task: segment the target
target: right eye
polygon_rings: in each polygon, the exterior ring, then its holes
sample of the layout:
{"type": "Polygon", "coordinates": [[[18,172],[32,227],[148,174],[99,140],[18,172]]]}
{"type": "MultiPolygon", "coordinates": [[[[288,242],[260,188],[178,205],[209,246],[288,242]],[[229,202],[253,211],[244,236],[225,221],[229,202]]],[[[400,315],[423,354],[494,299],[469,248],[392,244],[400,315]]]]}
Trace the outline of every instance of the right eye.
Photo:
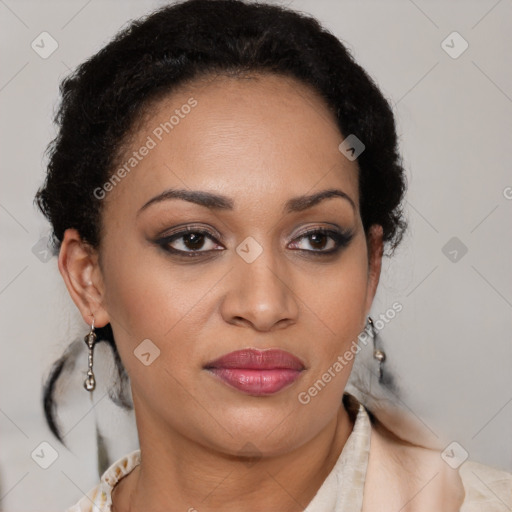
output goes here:
{"type": "Polygon", "coordinates": [[[173,254],[182,255],[188,257],[193,257],[220,249],[215,249],[199,250],[204,248],[205,244],[208,240],[212,243],[217,241],[212,233],[204,229],[196,228],[188,228],[159,239],[157,243],[164,249],[173,254]]]}

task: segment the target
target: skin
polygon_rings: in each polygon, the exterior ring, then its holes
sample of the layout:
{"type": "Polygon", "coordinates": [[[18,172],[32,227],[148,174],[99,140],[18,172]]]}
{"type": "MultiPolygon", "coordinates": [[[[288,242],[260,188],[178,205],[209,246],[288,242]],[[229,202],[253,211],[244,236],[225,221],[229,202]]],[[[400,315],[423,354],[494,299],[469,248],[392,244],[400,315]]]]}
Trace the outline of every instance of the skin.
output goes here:
{"type": "MultiPolygon", "coordinates": [[[[365,235],[359,211],[358,166],[337,150],[344,137],[322,99],[306,86],[290,78],[256,74],[244,78],[219,77],[197,81],[156,102],[142,119],[119,161],[120,165],[145,142],[154,129],[192,96],[198,103],[104,199],[101,244],[97,251],[84,243],[75,229],[66,230],[59,257],[59,268],[68,289],[85,322],[100,327],[111,323],[121,357],[130,377],[143,463],[117,485],[113,494],[113,511],[172,510],[226,511],[302,511],[312,499],[337,460],[354,425],[340,401],[352,368],[353,360],[306,406],[298,402],[297,394],[308,389],[346,351],[364,328],[380,278],[382,251],[382,228],[376,225],[365,235]],[[273,395],[262,397],[248,395],[228,386],[203,368],[206,363],[226,353],[246,347],[285,349],[300,358],[307,366],[297,381],[273,395]],[[215,240],[206,237],[199,257],[174,256],[154,242],[180,225],[191,225],[209,230],[215,240]],[[147,201],[170,188],[210,191],[231,198],[233,210],[217,210],[177,199],[157,202],[138,212],[147,201]],[[332,196],[301,212],[283,213],[283,204],[294,197],[328,189],[340,189],[353,201],[332,196]],[[315,241],[301,235],[306,229],[323,228],[352,232],[352,239],[334,255],[323,256],[312,253],[329,250],[336,243],[329,237],[315,241]],[[264,250],[254,262],[248,263],[235,252],[238,244],[252,236],[264,250]],[[132,353],[144,339],[151,339],[161,354],[147,367],[132,353]],[[251,466],[241,454],[248,442],[260,458],[251,466]]],[[[183,237],[171,243],[174,248],[191,251],[183,237]]]]}

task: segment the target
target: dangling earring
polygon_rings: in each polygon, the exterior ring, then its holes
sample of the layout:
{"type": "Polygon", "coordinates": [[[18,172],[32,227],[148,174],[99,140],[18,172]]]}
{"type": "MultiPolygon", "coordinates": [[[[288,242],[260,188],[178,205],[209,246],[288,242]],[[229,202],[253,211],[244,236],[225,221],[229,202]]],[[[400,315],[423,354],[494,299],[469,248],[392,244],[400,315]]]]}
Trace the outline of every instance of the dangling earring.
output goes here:
{"type": "Polygon", "coordinates": [[[85,343],[88,347],[88,366],[87,377],[84,382],[84,387],[87,391],[91,392],[95,389],[96,383],[95,378],[93,372],[93,350],[96,342],[97,336],[94,331],[94,316],[92,322],[90,331],[84,338],[85,343]]]}
{"type": "Polygon", "coordinates": [[[378,379],[380,384],[383,380],[383,374],[382,363],[386,360],[386,355],[384,351],[380,349],[377,349],[376,344],[376,338],[377,336],[375,328],[374,323],[371,317],[368,317],[368,323],[370,324],[372,331],[372,336],[374,345],[374,349],[373,356],[378,362],[378,379]]]}

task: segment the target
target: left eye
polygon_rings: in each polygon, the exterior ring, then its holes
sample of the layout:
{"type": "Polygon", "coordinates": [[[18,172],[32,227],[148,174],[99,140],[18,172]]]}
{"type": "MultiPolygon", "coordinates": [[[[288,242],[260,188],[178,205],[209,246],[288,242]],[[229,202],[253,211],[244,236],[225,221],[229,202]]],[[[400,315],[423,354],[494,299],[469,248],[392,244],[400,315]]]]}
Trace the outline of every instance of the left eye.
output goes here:
{"type": "Polygon", "coordinates": [[[317,229],[312,231],[306,232],[296,239],[302,241],[306,241],[314,249],[309,249],[301,247],[295,247],[301,250],[316,252],[332,252],[338,248],[340,244],[341,234],[334,231],[317,229]],[[329,239],[331,243],[329,245],[329,239]]]}

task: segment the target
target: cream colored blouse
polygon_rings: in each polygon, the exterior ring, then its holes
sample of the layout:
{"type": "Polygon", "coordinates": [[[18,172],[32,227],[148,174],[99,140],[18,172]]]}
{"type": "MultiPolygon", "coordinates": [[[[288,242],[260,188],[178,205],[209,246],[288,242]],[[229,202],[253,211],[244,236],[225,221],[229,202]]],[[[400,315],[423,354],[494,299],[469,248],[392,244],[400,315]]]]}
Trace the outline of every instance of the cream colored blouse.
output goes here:
{"type": "MultiPolygon", "coordinates": [[[[371,422],[365,407],[350,395],[351,400],[355,401],[357,412],[353,429],[335,465],[304,512],[362,512],[363,495],[370,450],[371,422]]],[[[512,474],[498,469],[471,461],[465,461],[458,470],[464,487],[465,497],[460,512],[512,512],[512,474]]],[[[140,450],[136,450],[112,464],[101,477],[100,482],[84,496],[72,507],[65,512],[111,512],[112,501],[111,496],[114,486],[140,463],[140,450]]]]}

